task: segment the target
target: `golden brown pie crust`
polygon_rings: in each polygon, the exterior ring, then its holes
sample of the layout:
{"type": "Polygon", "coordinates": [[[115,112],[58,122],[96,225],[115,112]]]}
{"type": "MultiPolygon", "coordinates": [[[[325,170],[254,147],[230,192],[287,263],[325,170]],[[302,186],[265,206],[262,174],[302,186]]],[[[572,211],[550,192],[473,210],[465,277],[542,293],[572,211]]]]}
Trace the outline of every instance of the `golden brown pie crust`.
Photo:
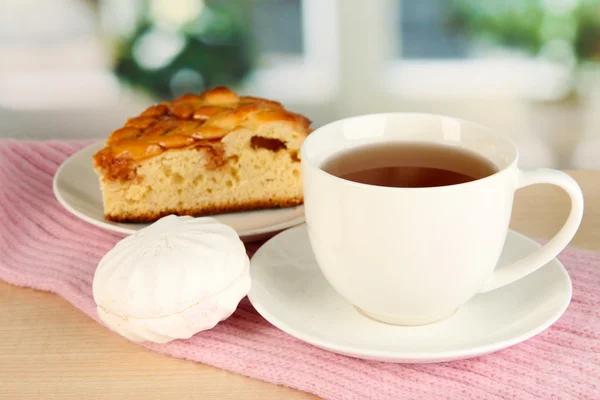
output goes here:
{"type": "MultiPolygon", "coordinates": [[[[311,121],[303,116],[285,110],[280,103],[262,98],[246,96],[239,96],[234,92],[224,87],[218,87],[199,94],[186,94],[168,103],[164,102],[149,107],[138,116],[128,120],[123,127],[116,130],[109,136],[104,148],[94,155],[94,166],[101,171],[104,179],[124,181],[135,179],[135,164],[140,161],[160,154],[168,150],[192,148],[208,151],[212,158],[208,166],[217,167],[222,164],[222,154],[221,139],[229,133],[242,128],[254,130],[262,124],[276,121],[293,124],[296,130],[308,135],[311,121]]],[[[261,145],[277,146],[277,143],[268,142],[261,145]]]]}

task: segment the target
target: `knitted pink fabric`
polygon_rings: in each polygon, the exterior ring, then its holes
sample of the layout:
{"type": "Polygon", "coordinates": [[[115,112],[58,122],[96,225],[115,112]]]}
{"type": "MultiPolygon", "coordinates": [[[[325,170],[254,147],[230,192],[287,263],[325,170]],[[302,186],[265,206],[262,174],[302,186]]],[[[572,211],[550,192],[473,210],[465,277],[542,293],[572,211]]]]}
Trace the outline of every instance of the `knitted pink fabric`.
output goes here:
{"type": "MultiPolygon", "coordinates": [[[[303,343],[273,327],[257,314],[247,300],[243,300],[235,314],[212,330],[199,333],[190,339],[161,345],[146,343],[140,344],[150,350],[200,362],[269,382],[285,385],[330,399],[484,399],[527,399],[531,398],[600,399],[600,253],[567,249],[559,256],[571,274],[574,287],[573,300],[565,315],[552,327],[534,338],[506,350],[469,360],[439,364],[406,365],[365,361],[334,354],[303,343]]],[[[98,321],[91,289],[93,274],[98,261],[121,237],[83,222],[63,210],[53,196],[51,184],[54,172],[64,159],[85,144],[80,142],[22,142],[9,140],[0,142],[0,278],[13,284],[57,293],[90,317],[98,321]]]]}

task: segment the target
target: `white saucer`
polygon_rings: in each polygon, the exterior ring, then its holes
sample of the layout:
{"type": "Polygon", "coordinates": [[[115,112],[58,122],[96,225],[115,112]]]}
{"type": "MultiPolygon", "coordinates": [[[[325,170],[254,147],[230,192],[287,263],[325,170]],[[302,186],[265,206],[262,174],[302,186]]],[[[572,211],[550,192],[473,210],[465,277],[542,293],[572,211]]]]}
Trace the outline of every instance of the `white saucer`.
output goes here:
{"type": "MultiPolygon", "coordinates": [[[[64,161],[55,174],[53,184],[54,193],[60,204],[70,212],[81,219],[94,225],[113,231],[126,234],[131,234],[148,225],[141,223],[118,223],[109,221],[104,218],[102,198],[97,176],[92,167],[92,157],[104,144],[100,142],[88,146],[77,152],[64,161]]],[[[246,241],[255,240],[271,233],[279,231],[304,222],[304,206],[223,214],[212,216],[220,221],[231,226],[246,241]]]]}
{"type": "MultiPolygon", "coordinates": [[[[477,295],[449,319],[431,325],[412,327],[400,327],[377,322],[364,316],[335,292],[320,272],[310,247],[305,224],[283,232],[271,239],[258,250],[251,261],[252,288],[248,296],[255,309],[267,320],[280,329],[301,340],[330,351],[359,358],[402,363],[438,362],[468,358],[497,351],[529,339],[552,325],[566,310],[571,298],[571,283],[568,273],[556,258],[539,270],[518,282],[485,294],[477,295]]],[[[535,241],[510,230],[500,264],[504,265],[540,247],[535,241]]]]}

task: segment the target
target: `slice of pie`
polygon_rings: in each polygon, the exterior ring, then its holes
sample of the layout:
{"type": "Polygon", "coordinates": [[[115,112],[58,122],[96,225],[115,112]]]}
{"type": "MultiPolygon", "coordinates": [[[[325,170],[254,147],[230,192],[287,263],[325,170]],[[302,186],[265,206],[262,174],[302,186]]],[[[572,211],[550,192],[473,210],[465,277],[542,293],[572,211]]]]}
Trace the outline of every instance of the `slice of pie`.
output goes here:
{"type": "Polygon", "coordinates": [[[93,156],[94,168],[100,178],[105,217],[109,220],[123,222],[151,222],[169,214],[198,216],[227,212],[299,205],[303,202],[300,163],[300,148],[309,131],[310,121],[303,116],[287,111],[280,103],[260,98],[240,96],[225,87],[218,87],[198,95],[187,94],[171,102],[153,105],[110,135],[104,148],[93,156]]]}

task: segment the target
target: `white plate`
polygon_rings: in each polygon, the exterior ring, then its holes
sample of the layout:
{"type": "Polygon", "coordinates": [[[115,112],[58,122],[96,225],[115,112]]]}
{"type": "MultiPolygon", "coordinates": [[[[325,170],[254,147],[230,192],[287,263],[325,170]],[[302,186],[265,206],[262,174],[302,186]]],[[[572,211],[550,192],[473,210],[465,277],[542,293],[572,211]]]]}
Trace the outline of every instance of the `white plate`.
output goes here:
{"type": "MultiPolygon", "coordinates": [[[[402,363],[440,362],[468,358],[500,350],[528,339],[548,328],[564,313],[571,299],[571,282],[567,272],[560,262],[554,259],[545,266],[520,281],[488,293],[477,295],[450,318],[435,324],[413,327],[394,326],[374,321],[364,316],[335,292],[320,272],[310,247],[305,224],[283,232],[271,239],[258,250],[251,261],[252,288],[248,296],[255,309],[267,320],[280,329],[301,340],[330,351],[359,358],[402,363]]],[[[501,265],[521,257],[540,247],[535,241],[510,230],[501,261],[501,265]]]]}
{"type": "MultiPolygon", "coordinates": [[[[113,231],[126,234],[131,234],[148,225],[141,223],[118,223],[109,221],[104,218],[102,198],[97,176],[92,167],[92,156],[103,147],[103,143],[99,142],[86,147],[74,154],[64,161],[55,174],[53,184],[54,194],[62,206],[75,215],[85,221],[100,227],[113,231]]],[[[304,222],[304,206],[221,214],[212,216],[220,221],[233,227],[245,241],[255,240],[271,233],[279,231],[304,222]]]]}

